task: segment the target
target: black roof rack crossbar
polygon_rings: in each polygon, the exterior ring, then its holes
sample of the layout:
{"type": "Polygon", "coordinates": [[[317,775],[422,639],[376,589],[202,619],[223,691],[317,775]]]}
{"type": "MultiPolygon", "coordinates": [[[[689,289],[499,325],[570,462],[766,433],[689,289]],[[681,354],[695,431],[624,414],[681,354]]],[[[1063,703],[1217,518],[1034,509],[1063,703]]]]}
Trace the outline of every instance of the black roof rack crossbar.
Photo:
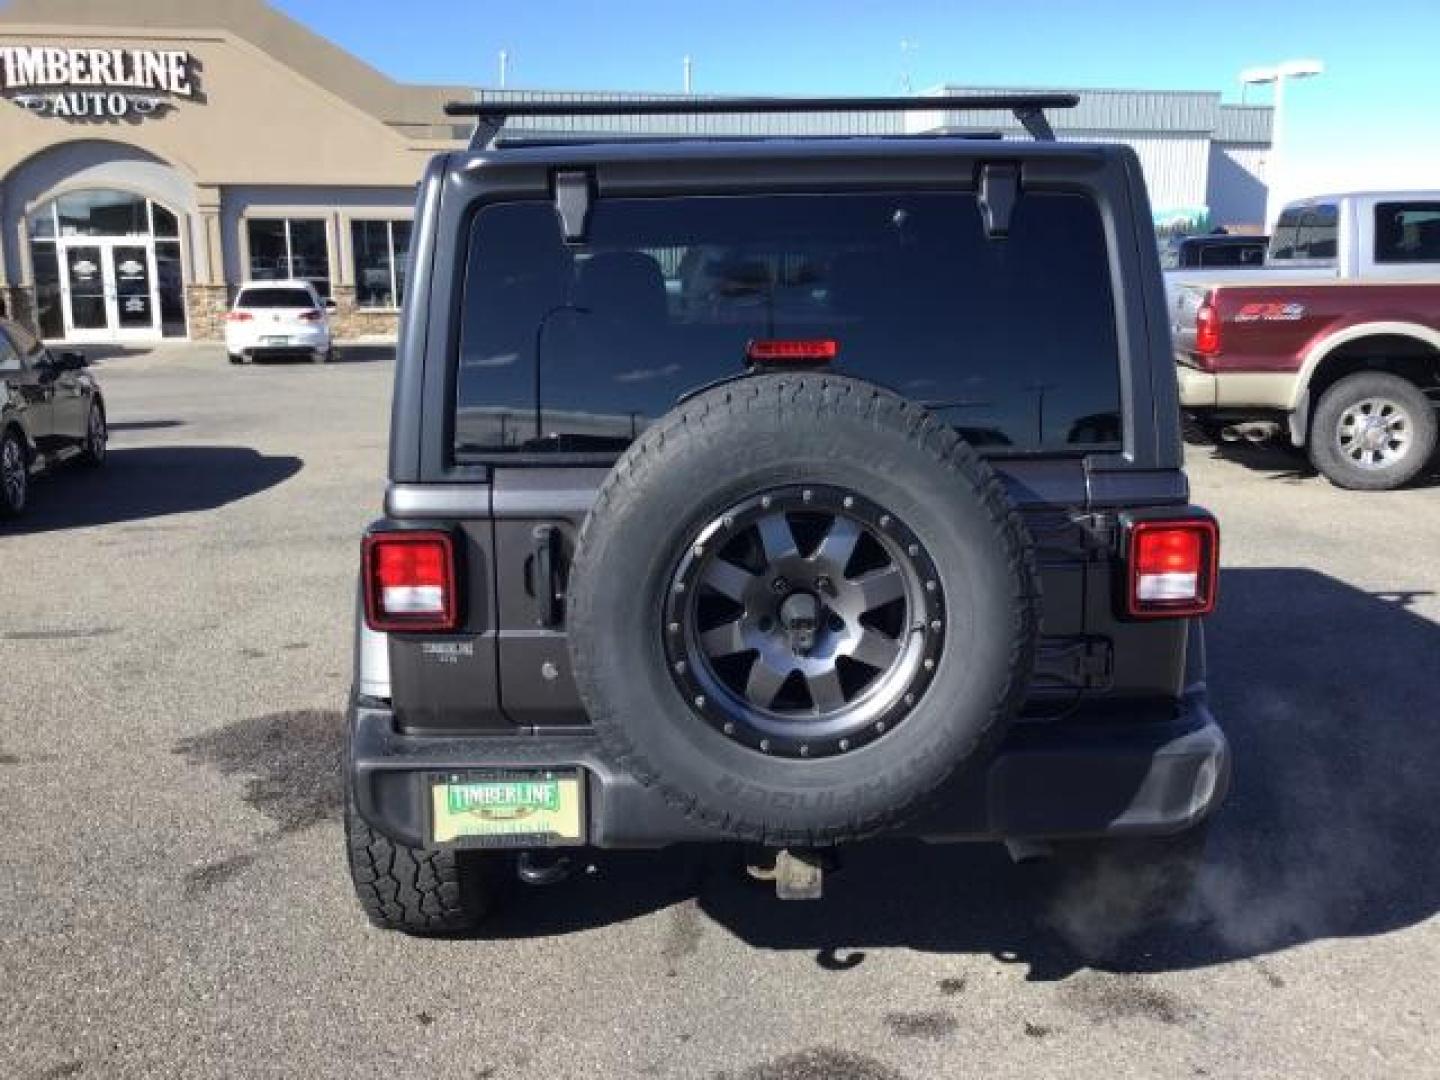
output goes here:
{"type": "Polygon", "coordinates": [[[1004,110],[1011,112],[1031,136],[1039,140],[1053,141],[1054,135],[1043,110],[1076,107],[1079,95],[1070,93],[978,95],[787,98],[780,97],[674,98],[648,100],[610,98],[451,102],[443,107],[447,116],[475,116],[478,125],[471,148],[488,147],[509,117],[553,117],[666,115],[710,115],[851,112],[1004,110]]]}

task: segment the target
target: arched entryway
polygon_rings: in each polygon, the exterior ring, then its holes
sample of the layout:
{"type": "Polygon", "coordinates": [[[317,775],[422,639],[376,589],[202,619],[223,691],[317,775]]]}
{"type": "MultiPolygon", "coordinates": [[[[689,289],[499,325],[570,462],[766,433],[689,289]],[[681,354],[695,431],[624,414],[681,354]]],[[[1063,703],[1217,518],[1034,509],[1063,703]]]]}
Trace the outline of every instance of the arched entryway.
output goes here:
{"type": "Polygon", "coordinates": [[[71,190],[36,206],[26,217],[39,328],[43,337],[78,341],[154,340],[163,337],[185,337],[186,330],[180,218],[160,202],[132,192],[107,188],[71,190]]]}

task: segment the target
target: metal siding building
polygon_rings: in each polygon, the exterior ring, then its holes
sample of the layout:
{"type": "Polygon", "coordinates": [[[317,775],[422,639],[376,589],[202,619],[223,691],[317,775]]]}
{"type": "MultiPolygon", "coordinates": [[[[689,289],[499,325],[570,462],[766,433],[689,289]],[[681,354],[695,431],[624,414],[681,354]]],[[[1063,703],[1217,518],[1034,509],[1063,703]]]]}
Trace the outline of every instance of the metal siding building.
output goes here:
{"type": "MultiPolygon", "coordinates": [[[[500,102],[573,98],[702,100],[681,94],[615,94],[571,91],[495,91],[398,83],[261,0],[125,0],[123,20],[112,0],[0,0],[0,304],[0,312],[23,320],[49,340],[127,342],[218,338],[233,294],[243,281],[303,276],[336,303],[336,333],[349,340],[394,337],[405,284],[415,183],[430,155],[464,146],[472,127],[443,115],[444,101],[471,98],[500,102]]],[[[1264,214],[1263,168],[1270,134],[1270,109],[1224,106],[1213,93],[1082,90],[1078,108],[1050,113],[1058,137],[1130,144],[1140,156],[1159,225],[1260,224],[1264,214]]],[[[653,136],[896,136],[952,130],[1028,138],[1008,111],[913,109],[888,113],[789,114],[513,119],[507,133],[653,136]]],[[[944,86],[933,93],[995,94],[1001,90],[944,86]]]]}
{"type": "MultiPolygon", "coordinates": [[[[1050,111],[1049,118],[1058,138],[1131,145],[1140,157],[1157,223],[1160,227],[1260,227],[1265,208],[1264,160],[1269,147],[1270,107],[1222,105],[1219,93],[1083,89],[1076,109],[1050,111]]],[[[891,113],[786,114],[745,114],[726,116],[515,118],[507,124],[506,131],[534,135],[778,136],[919,134],[941,130],[963,133],[998,132],[1003,138],[1030,138],[1011,113],[1005,110],[915,111],[891,113]]],[[[685,95],[516,90],[478,90],[475,99],[493,103],[620,97],[632,100],[685,100],[685,95]]],[[[1050,87],[998,88],[943,85],[929,94],[985,96],[1017,92],[1064,93],[1072,90],[1050,87]]]]}

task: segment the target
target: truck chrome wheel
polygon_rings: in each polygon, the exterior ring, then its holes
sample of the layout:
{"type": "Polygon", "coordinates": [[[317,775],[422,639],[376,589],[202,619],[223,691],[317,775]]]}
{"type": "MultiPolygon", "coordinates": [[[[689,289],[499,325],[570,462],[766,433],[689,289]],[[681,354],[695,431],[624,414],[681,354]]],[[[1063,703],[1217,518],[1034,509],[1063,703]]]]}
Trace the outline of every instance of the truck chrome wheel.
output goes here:
{"type": "Polygon", "coordinates": [[[724,734],[759,751],[780,756],[815,757],[848,752],[890,731],[915,707],[940,662],[946,620],[943,591],[935,564],[916,536],[895,515],[855,493],[826,485],[781,487],[755,495],[725,511],[698,531],[671,579],[665,605],[665,646],[671,674],[691,706],[724,734]]]}
{"type": "Polygon", "coordinates": [[[1362,469],[1378,470],[1392,467],[1407,455],[1412,437],[1413,425],[1407,411],[1399,403],[1379,398],[1366,398],[1347,408],[1342,414],[1335,434],[1336,442],[1341,454],[1362,469]]]}

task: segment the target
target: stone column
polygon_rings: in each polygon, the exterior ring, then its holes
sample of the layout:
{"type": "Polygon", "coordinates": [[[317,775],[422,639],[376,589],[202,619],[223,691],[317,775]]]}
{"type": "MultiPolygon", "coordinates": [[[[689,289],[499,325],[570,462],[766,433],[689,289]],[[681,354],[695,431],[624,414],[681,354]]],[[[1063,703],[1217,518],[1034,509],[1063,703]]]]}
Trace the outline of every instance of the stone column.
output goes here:
{"type": "Polygon", "coordinates": [[[192,227],[190,235],[192,243],[190,270],[191,278],[186,287],[187,322],[189,337],[196,341],[215,341],[223,338],[223,322],[229,299],[224,274],[224,252],[221,222],[221,189],[217,186],[199,186],[197,190],[198,227],[192,227]]]}

